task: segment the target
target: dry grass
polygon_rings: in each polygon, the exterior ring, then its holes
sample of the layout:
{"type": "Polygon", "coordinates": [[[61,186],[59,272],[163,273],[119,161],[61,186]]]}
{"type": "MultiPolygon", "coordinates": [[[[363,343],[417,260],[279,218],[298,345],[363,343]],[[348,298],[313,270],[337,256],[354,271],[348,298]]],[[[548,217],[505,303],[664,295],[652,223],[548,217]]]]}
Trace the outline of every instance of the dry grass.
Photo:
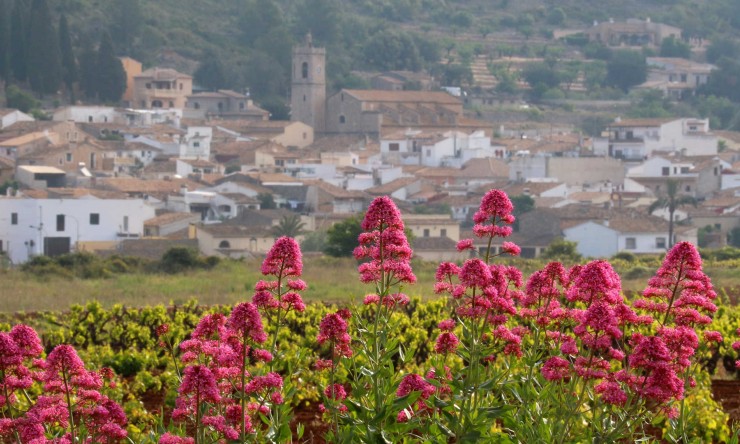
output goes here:
{"type": "MultiPolygon", "coordinates": [[[[0,273],[0,312],[64,310],[75,304],[82,304],[91,300],[97,300],[107,307],[117,304],[140,306],[174,303],[182,303],[194,298],[204,305],[229,304],[251,298],[251,290],[257,280],[261,278],[259,262],[224,261],[215,268],[207,271],[201,270],[175,275],[153,274],[120,274],[108,279],[68,279],[56,277],[39,278],[17,271],[0,273]]],[[[303,279],[310,285],[303,295],[306,302],[340,302],[359,301],[368,293],[373,291],[372,287],[359,282],[355,261],[351,259],[322,258],[305,259],[303,279]]],[[[411,296],[426,298],[436,297],[433,292],[435,263],[414,263],[418,283],[403,290],[411,296]]],[[[706,269],[716,286],[737,289],[740,285],[740,269],[715,266],[706,269]]],[[[639,291],[643,289],[654,270],[643,269],[632,276],[627,272],[622,273],[624,290],[639,291]]],[[[525,277],[545,263],[534,261],[514,260],[513,264],[523,270],[525,277]]]]}

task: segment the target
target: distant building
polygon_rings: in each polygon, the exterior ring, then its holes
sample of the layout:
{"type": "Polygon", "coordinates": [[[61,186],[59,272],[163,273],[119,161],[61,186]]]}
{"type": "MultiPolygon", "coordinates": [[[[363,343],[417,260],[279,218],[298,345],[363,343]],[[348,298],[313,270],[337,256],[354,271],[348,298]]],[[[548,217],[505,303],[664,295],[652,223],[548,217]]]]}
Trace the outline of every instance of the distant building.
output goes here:
{"type": "Polygon", "coordinates": [[[220,90],[212,92],[202,92],[193,94],[187,97],[186,108],[186,117],[191,118],[205,118],[215,116],[227,119],[233,119],[256,120],[260,121],[269,119],[269,112],[255,105],[249,96],[229,90],[220,90]]]}
{"type": "Polygon", "coordinates": [[[176,108],[183,109],[186,105],[187,97],[192,95],[192,77],[188,75],[180,73],[172,69],[160,68],[155,67],[147,70],[133,77],[134,81],[134,88],[132,98],[132,106],[136,108],[150,109],[161,108],[176,108]]]}
{"type": "Polygon", "coordinates": [[[653,89],[662,91],[665,97],[675,100],[680,100],[694,95],[698,88],[707,83],[712,70],[717,69],[714,65],[694,62],[686,59],[678,58],[647,57],[648,73],[647,80],[642,84],[634,87],[640,89],[653,89]]]}
{"type": "Polygon", "coordinates": [[[140,75],[142,72],[142,63],[130,57],[119,57],[126,74],[126,89],[121,99],[125,106],[131,107],[134,106],[134,77],[140,75]]]}
{"type": "Polygon", "coordinates": [[[636,19],[629,19],[625,22],[615,22],[611,19],[607,22],[595,23],[594,26],[584,31],[584,34],[588,37],[590,42],[597,42],[610,47],[641,47],[646,46],[659,47],[664,39],[670,37],[680,39],[682,30],[676,27],[664,24],[652,22],[648,17],[646,20],[636,19]]]}
{"type": "Polygon", "coordinates": [[[326,103],[326,49],[314,47],[310,33],[308,33],[302,46],[296,46],[293,51],[291,94],[291,120],[303,122],[311,127],[318,133],[323,133],[325,129],[326,103]]]}

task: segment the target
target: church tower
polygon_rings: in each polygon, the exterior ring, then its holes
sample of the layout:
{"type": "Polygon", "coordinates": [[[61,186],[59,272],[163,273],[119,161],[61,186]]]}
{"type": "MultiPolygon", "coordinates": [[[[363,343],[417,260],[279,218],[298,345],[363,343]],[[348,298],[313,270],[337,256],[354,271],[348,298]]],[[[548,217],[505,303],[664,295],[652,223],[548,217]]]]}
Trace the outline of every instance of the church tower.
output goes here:
{"type": "Polygon", "coordinates": [[[311,126],[316,134],[323,133],[325,129],[326,101],[326,81],[325,68],[326,52],[325,48],[318,48],[313,46],[311,34],[308,33],[303,44],[293,48],[292,59],[291,106],[291,120],[303,122],[311,126]]]}

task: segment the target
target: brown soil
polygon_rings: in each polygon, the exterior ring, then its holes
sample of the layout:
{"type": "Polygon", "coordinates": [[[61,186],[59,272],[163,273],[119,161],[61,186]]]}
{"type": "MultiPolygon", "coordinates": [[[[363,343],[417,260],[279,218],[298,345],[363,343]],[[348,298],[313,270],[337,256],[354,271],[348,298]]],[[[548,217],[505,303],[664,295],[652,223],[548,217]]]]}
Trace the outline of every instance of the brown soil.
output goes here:
{"type": "Polygon", "coordinates": [[[712,390],[714,399],[722,405],[723,409],[730,417],[731,423],[740,423],[740,380],[712,380],[712,390]]]}

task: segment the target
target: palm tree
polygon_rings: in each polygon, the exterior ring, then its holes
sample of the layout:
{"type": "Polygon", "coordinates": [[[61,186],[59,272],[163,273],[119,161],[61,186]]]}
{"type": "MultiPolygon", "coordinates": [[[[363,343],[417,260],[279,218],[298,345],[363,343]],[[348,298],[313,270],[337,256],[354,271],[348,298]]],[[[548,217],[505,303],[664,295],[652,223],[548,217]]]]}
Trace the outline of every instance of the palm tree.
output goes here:
{"type": "Polygon", "coordinates": [[[669,231],[668,250],[674,245],[674,238],[673,234],[674,230],[674,214],[677,208],[686,205],[690,205],[697,206],[697,200],[691,196],[678,194],[679,188],[679,182],[669,178],[666,182],[667,187],[666,194],[660,197],[649,206],[649,213],[652,214],[656,209],[667,208],[669,216],[669,231]]]}
{"type": "Polygon", "coordinates": [[[301,220],[300,215],[294,214],[295,215],[283,216],[278,224],[272,227],[272,233],[277,237],[287,236],[290,237],[295,237],[303,233],[303,229],[305,225],[301,220]]]}

